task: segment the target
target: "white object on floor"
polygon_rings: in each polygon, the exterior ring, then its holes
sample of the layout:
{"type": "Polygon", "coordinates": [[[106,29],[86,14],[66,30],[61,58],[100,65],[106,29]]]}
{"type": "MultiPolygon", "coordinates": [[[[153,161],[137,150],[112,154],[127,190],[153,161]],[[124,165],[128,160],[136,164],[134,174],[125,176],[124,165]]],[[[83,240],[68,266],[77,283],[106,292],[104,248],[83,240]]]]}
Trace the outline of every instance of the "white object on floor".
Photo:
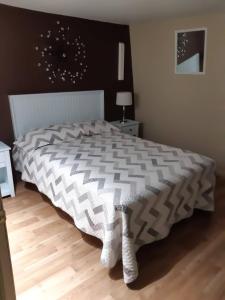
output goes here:
{"type": "Polygon", "coordinates": [[[11,165],[10,154],[9,152],[11,148],[5,144],[1,142],[0,143],[0,188],[2,197],[10,196],[13,197],[15,196],[14,183],[13,184],[12,170],[11,165]]]}

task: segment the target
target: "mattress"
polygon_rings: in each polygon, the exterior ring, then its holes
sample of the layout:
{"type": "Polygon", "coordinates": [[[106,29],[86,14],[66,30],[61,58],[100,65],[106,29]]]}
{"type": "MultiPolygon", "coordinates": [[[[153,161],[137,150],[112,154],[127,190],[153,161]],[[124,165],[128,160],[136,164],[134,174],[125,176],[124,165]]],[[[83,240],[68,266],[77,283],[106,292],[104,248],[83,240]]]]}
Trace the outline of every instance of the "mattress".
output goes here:
{"type": "Polygon", "coordinates": [[[136,253],[141,246],[164,238],[168,235],[173,224],[192,215],[195,209],[214,211],[215,162],[211,159],[192,152],[152,142],[118,132],[107,132],[99,135],[83,136],[68,142],[64,142],[54,145],[47,145],[34,150],[19,149],[16,145],[13,150],[13,157],[16,169],[22,172],[22,180],[35,184],[39,190],[49,198],[55,206],[60,208],[72,217],[76,226],[81,230],[102,240],[103,246],[101,254],[101,262],[110,269],[122,258],[124,282],[129,283],[135,280],[138,276],[138,266],[136,258],[136,253]]]}

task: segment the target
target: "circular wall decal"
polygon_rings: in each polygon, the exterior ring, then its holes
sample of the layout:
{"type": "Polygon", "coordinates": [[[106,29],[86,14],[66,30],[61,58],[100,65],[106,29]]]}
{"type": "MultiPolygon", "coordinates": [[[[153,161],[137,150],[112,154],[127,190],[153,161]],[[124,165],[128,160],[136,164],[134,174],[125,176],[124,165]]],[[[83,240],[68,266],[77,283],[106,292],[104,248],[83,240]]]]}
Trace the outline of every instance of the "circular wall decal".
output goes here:
{"type": "Polygon", "coordinates": [[[37,67],[42,68],[45,72],[49,81],[53,84],[57,81],[66,82],[70,82],[73,84],[75,84],[82,80],[87,72],[88,67],[87,63],[87,59],[86,46],[79,35],[75,37],[72,37],[70,31],[70,26],[63,26],[60,21],[57,21],[55,28],[49,30],[45,33],[40,33],[40,40],[39,44],[35,46],[35,50],[38,54],[38,60],[37,67]]]}

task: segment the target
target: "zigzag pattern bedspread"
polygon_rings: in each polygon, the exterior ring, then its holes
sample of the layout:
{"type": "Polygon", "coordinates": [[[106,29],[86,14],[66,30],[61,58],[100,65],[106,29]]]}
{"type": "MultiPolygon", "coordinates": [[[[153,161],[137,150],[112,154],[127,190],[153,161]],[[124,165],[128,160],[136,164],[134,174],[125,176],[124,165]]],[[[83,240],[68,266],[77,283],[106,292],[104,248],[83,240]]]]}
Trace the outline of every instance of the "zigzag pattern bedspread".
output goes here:
{"type": "Polygon", "coordinates": [[[214,188],[215,180],[214,176],[215,168],[214,161],[206,157],[194,153],[144,140],[117,132],[91,136],[90,137],[82,136],[71,142],[45,146],[27,153],[15,147],[13,153],[15,165],[22,173],[22,180],[36,184],[40,192],[48,196],[55,206],[59,207],[70,215],[79,229],[102,240],[103,246],[101,257],[101,262],[106,266],[112,268],[121,257],[125,284],[135,280],[138,275],[138,270],[136,258],[136,251],[143,245],[163,238],[167,236],[173,224],[192,215],[194,208],[210,211],[214,210],[214,188]]]}

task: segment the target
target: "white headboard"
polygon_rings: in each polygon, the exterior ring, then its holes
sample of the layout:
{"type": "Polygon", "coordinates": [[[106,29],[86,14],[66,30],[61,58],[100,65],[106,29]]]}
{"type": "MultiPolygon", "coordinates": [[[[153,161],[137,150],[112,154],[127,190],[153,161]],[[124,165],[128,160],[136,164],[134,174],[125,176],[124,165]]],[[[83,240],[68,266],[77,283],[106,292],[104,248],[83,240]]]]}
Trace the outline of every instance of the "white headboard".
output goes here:
{"type": "Polygon", "coordinates": [[[30,94],[20,95],[13,95],[9,96],[11,113],[15,139],[22,135],[35,128],[43,128],[49,126],[49,125],[60,124],[67,122],[71,122],[89,120],[94,120],[99,119],[104,120],[104,90],[100,90],[96,91],[69,92],[57,93],[30,94]]]}

